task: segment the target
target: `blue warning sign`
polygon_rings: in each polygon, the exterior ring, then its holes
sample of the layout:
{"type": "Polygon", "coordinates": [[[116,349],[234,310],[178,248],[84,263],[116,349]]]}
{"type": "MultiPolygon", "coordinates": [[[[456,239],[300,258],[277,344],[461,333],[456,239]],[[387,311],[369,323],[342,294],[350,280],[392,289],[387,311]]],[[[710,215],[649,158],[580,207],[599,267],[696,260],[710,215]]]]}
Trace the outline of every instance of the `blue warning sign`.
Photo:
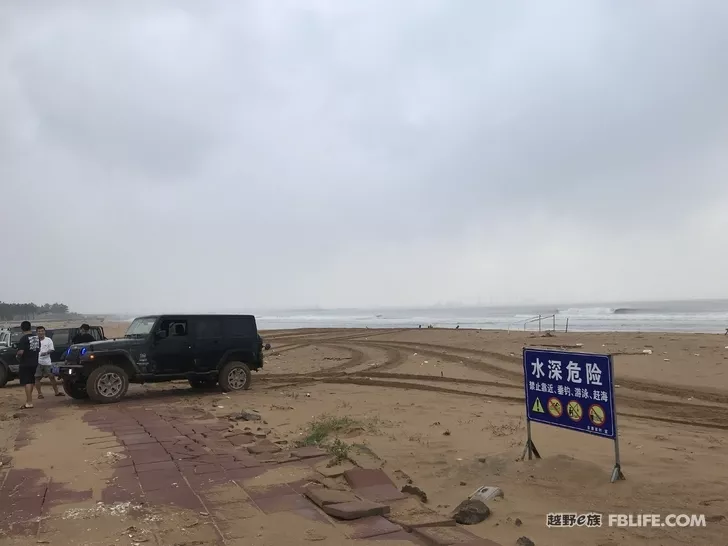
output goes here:
{"type": "Polygon", "coordinates": [[[612,359],[610,355],[591,354],[524,348],[523,355],[527,417],[530,421],[578,431],[612,439],[616,439],[616,426],[614,406],[614,392],[612,359]]]}

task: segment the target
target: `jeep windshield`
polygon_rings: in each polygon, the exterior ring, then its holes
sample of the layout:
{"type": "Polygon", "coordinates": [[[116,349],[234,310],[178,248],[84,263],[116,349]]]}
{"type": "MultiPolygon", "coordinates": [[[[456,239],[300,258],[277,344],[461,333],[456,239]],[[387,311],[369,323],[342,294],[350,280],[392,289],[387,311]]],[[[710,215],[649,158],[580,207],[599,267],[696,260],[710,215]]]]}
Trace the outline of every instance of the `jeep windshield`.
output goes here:
{"type": "Polygon", "coordinates": [[[142,338],[148,336],[151,332],[157,320],[157,317],[143,317],[135,319],[130,325],[124,337],[127,338],[142,338]]]}

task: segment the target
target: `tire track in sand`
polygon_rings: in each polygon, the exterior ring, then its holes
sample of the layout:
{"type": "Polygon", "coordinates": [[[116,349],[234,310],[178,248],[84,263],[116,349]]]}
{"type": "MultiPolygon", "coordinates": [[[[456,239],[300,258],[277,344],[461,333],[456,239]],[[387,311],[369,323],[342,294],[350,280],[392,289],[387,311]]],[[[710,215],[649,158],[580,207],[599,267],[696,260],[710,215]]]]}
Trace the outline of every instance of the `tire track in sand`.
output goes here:
{"type": "MultiPolygon", "coordinates": [[[[284,378],[320,377],[321,375],[340,374],[346,373],[347,370],[361,366],[367,362],[367,357],[366,353],[352,345],[348,344],[330,342],[321,344],[311,344],[316,346],[348,351],[350,353],[350,357],[346,362],[330,367],[321,368],[312,372],[299,373],[267,374],[260,377],[263,381],[271,378],[284,378]]],[[[402,364],[406,359],[406,355],[395,348],[376,348],[386,352],[385,361],[369,368],[363,372],[369,373],[375,370],[392,369],[402,364]]],[[[292,346],[290,350],[295,349],[292,346]]],[[[364,347],[372,347],[368,345],[364,347]]]]}
{"type": "MultiPolygon", "coordinates": [[[[391,342],[387,341],[386,344],[403,348],[416,349],[421,353],[439,357],[443,360],[454,362],[456,361],[474,369],[486,370],[493,375],[507,379],[522,382],[524,377],[522,371],[508,370],[481,360],[475,361],[466,357],[457,357],[457,352],[498,360],[512,364],[517,363],[522,370],[522,358],[483,350],[432,344],[423,344],[412,342],[391,342]]],[[[625,388],[636,391],[672,396],[679,398],[692,398],[708,402],[728,405],[728,394],[724,394],[708,389],[684,387],[675,385],[629,378],[615,378],[615,382],[625,388]]],[[[372,342],[372,345],[385,343],[383,342],[372,342]]],[[[362,344],[370,344],[366,341],[361,341],[362,344]]]]}
{"type": "MultiPolygon", "coordinates": [[[[316,345],[333,341],[344,341],[346,340],[372,337],[389,334],[395,334],[408,329],[393,329],[390,331],[377,331],[373,333],[361,333],[353,334],[349,333],[345,335],[332,335],[330,334],[306,340],[304,335],[294,337],[297,341],[274,348],[269,352],[267,356],[272,356],[313,345],[316,345]]],[[[278,339],[273,339],[273,341],[278,341],[278,339]]]]}
{"type": "Polygon", "coordinates": [[[485,372],[513,383],[518,383],[522,385],[523,380],[523,376],[522,372],[515,372],[510,370],[506,370],[498,366],[480,360],[476,360],[466,356],[459,356],[451,353],[433,349],[431,345],[424,348],[416,347],[398,342],[371,342],[360,340],[356,345],[378,347],[384,349],[408,350],[415,349],[420,354],[437,357],[445,361],[464,365],[466,367],[481,372],[485,372]]]}
{"type": "MultiPolygon", "coordinates": [[[[522,374],[518,374],[519,384],[463,378],[441,377],[399,373],[389,373],[381,370],[396,368],[408,358],[399,348],[397,343],[391,343],[358,341],[355,345],[365,347],[374,347],[387,351],[387,358],[384,363],[369,369],[356,372],[346,373],[348,369],[360,366],[366,362],[366,353],[349,344],[345,344],[342,339],[322,345],[327,347],[348,350],[353,356],[348,361],[333,367],[303,374],[275,374],[264,376],[266,381],[287,381],[291,384],[315,383],[319,382],[328,383],[379,386],[413,390],[436,391],[449,394],[489,398],[522,404],[524,399],[523,395],[515,396],[498,395],[493,393],[448,388],[436,385],[441,383],[523,390],[522,374]]],[[[722,429],[728,429],[728,408],[670,401],[647,400],[621,393],[618,396],[620,410],[617,414],[637,418],[671,423],[722,429]],[[621,411],[625,407],[639,413],[621,411]]],[[[461,357],[428,349],[422,354],[432,354],[446,360],[461,362],[461,357]]],[[[485,371],[482,362],[466,360],[461,363],[467,362],[480,371],[485,371]]]]}
{"type": "MultiPolygon", "coordinates": [[[[621,391],[616,395],[617,401],[618,414],[626,414],[621,409],[625,407],[640,412],[649,412],[652,418],[664,417],[682,423],[693,423],[695,419],[717,424],[728,423],[728,410],[725,406],[728,402],[724,397],[714,397],[706,396],[707,400],[697,396],[693,398],[714,404],[723,404],[721,406],[698,404],[687,402],[677,402],[673,400],[657,400],[647,399],[621,391]]],[[[504,374],[509,377],[517,378],[517,382],[507,383],[479,380],[459,380],[463,384],[474,384],[488,385],[500,388],[512,388],[523,389],[523,373],[510,373],[504,374]]],[[[493,366],[475,361],[463,359],[462,364],[477,370],[486,371],[494,376],[493,366]]],[[[675,396],[674,389],[660,389],[663,385],[658,385],[658,390],[648,390],[644,388],[632,390],[655,394],[675,396]]],[[[424,354],[431,354],[445,360],[459,361],[457,357],[449,359],[452,355],[429,349],[424,354]]],[[[419,380],[454,382],[451,378],[447,378],[427,376],[417,376],[419,380]]],[[[394,344],[380,342],[372,343],[361,341],[357,345],[384,347],[394,344]]],[[[622,387],[632,389],[633,381],[619,381],[622,387]]],[[[632,416],[640,416],[645,417],[644,413],[636,413],[632,416]]],[[[414,376],[406,379],[414,380],[414,376]]]]}
{"type": "MultiPolygon", "coordinates": [[[[445,394],[501,401],[523,406],[524,396],[513,396],[444,387],[428,384],[426,382],[441,383],[439,382],[458,383],[454,378],[416,376],[417,383],[372,376],[368,378],[364,372],[352,374],[341,373],[332,376],[324,375],[302,375],[294,376],[284,375],[266,376],[270,382],[279,381],[284,383],[264,386],[265,389],[277,389],[293,386],[320,383],[390,388],[414,391],[436,392],[445,394]]],[[[673,424],[721,430],[728,430],[727,412],[716,414],[711,411],[706,413],[706,406],[698,406],[691,408],[681,407],[681,412],[677,415],[666,415],[661,402],[654,402],[658,415],[633,411],[637,409],[646,409],[628,406],[632,411],[618,411],[618,416],[648,421],[655,421],[673,424]]],[[[497,383],[493,386],[501,388],[508,386],[497,383]]],[[[477,380],[470,380],[466,383],[473,383],[477,380]]],[[[715,408],[707,407],[708,411],[715,408]]]]}

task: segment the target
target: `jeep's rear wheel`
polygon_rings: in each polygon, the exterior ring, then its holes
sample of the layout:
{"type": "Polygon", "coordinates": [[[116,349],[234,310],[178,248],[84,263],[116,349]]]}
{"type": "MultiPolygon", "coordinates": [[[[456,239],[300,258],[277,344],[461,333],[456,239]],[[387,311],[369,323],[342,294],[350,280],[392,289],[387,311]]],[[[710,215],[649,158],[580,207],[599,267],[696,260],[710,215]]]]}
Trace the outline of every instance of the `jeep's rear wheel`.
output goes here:
{"type": "Polygon", "coordinates": [[[85,383],[82,381],[78,381],[65,378],[63,380],[63,389],[67,395],[74,399],[80,400],[89,398],[85,383]]]}
{"type": "Polygon", "coordinates": [[[206,378],[192,378],[188,380],[191,387],[199,389],[212,388],[216,386],[217,382],[217,378],[211,377],[206,378]]]}
{"type": "Polygon", "coordinates": [[[219,383],[221,388],[225,391],[236,391],[249,389],[252,377],[250,370],[245,363],[238,361],[231,361],[224,365],[219,374],[219,383]]]}
{"type": "Polygon", "coordinates": [[[118,402],[127,392],[129,384],[129,379],[127,373],[121,368],[115,365],[107,364],[99,367],[92,371],[87,380],[86,384],[86,388],[91,399],[97,402],[108,403],[118,402]]]}

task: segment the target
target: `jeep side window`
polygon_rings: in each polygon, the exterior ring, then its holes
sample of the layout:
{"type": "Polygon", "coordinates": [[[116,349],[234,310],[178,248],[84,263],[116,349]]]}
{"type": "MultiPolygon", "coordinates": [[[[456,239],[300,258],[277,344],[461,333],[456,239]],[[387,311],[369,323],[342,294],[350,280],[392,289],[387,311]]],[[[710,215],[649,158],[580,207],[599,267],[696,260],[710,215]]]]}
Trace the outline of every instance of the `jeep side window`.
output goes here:
{"type": "Polygon", "coordinates": [[[195,319],[195,332],[196,338],[203,339],[219,338],[223,337],[223,323],[220,318],[212,317],[202,317],[195,319]]]}
{"type": "Polygon", "coordinates": [[[183,337],[187,335],[187,321],[173,320],[163,320],[160,329],[167,332],[167,337],[183,337]]]}
{"type": "Polygon", "coordinates": [[[253,319],[246,317],[230,317],[225,320],[225,324],[224,331],[225,337],[230,337],[234,338],[241,337],[250,337],[256,335],[255,323],[253,319]]]}

